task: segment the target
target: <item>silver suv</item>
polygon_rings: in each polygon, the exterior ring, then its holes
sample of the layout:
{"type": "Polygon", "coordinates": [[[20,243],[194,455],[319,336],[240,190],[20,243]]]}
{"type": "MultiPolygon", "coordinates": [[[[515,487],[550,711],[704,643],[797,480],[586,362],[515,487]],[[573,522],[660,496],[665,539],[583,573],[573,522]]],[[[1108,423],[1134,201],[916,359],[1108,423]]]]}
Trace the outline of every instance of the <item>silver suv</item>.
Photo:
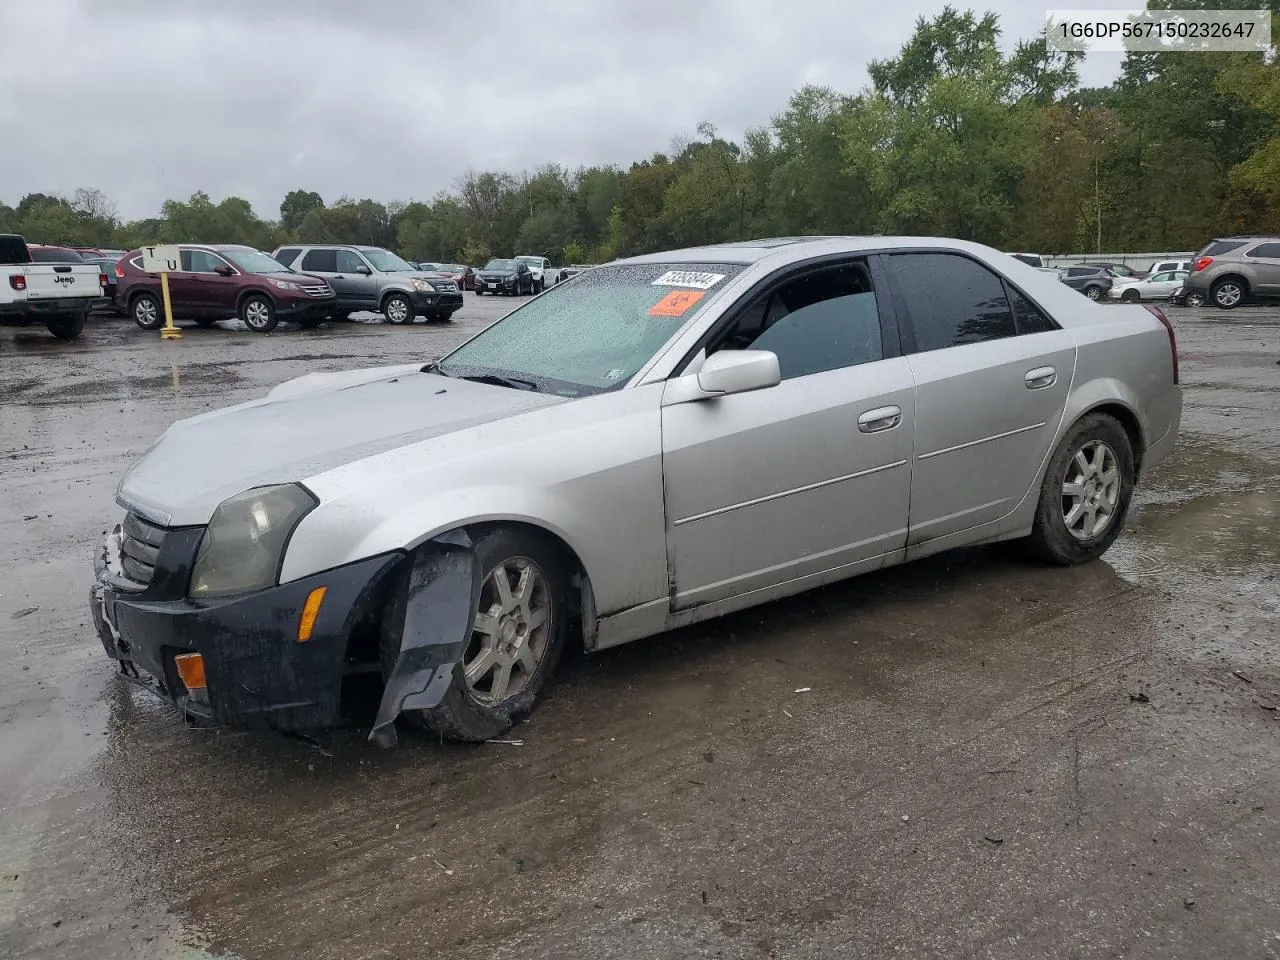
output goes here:
{"type": "Polygon", "coordinates": [[[440,274],[421,270],[392,252],[379,247],[356,245],[300,245],[280,247],[271,255],[279,262],[296,271],[325,279],[334,290],[337,316],[356,311],[380,311],[388,322],[395,324],[412,323],[416,315],[423,314],[428,321],[445,322],[463,305],[463,297],[456,283],[440,274]]]}
{"type": "Polygon", "coordinates": [[[1234,236],[1213,240],[1196,255],[1185,288],[1188,294],[1200,294],[1205,300],[1222,309],[1231,309],[1251,298],[1280,298],[1280,236],[1234,236]]]}

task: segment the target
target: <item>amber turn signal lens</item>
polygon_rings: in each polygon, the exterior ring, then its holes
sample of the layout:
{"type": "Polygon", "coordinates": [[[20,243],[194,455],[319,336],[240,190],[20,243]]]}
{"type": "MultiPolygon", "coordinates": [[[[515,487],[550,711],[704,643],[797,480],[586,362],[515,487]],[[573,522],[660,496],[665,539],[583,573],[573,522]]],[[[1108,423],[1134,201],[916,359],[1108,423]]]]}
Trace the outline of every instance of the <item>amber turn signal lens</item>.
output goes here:
{"type": "Polygon", "coordinates": [[[174,660],[177,671],[185,687],[189,690],[206,689],[205,671],[202,656],[196,652],[175,656],[174,660]]]}
{"type": "Polygon", "coordinates": [[[299,622],[297,637],[298,642],[305,642],[311,638],[321,605],[327,592],[327,587],[321,586],[311,590],[305,603],[299,622]]]}

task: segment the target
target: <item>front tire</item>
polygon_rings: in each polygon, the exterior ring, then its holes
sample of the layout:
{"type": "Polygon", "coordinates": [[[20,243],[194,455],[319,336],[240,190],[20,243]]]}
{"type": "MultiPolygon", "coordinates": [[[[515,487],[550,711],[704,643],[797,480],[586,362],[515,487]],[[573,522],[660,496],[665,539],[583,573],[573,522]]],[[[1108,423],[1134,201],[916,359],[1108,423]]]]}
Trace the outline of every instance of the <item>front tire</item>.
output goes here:
{"type": "Polygon", "coordinates": [[[130,306],[130,314],[136,325],[142,329],[150,331],[156,330],[163,326],[164,322],[163,308],[160,299],[151,293],[140,293],[132,299],[130,306]]]}
{"type": "Polygon", "coordinates": [[[1246,295],[1244,284],[1234,278],[1224,278],[1213,285],[1210,291],[1210,298],[1216,307],[1223,309],[1233,309],[1243,303],[1246,295]]]}
{"type": "Polygon", "coordinates": [[[238,313],[240,319],[250,331],[257,333],[268,333],[274,330],[279,323],[274,305],[268,296],[261,294],[252,294],[241,302],[238,313]]]}
{"type": "Polygon", "coordinates": [[[87,311],[64,314],[46,321],[46,327],[55,338],[66,341],[75,340],[82,334],[87,318],[87,311]]]}
{"type": "Polygon", "coordinates": [[[438,707],[420,711],[406,711],[405,715],[439,736],[459,741],[482,742],[501,735],[530,714],[549,685],[561,657],[568,631],[569,576],[563,556],[546,538],[520,528],[498,527],[476,539],[474,550],[484,578],[471,636],[461,659],[454,667],[453,682],[438,707]]]}
{"type": "Polygon", "coordinates": [[[1046,561],[1060,565],[1075,565],[1098,558],[1108,549],[1122,530],[1132,497],[1136,478],[1132,445],[1123,427],[1113,418],[1104,414],[1087,414],[1069,430],[1051,459],[1043,480],[1032,532],[1028,544],[1034,554],[1046,561]]]}
{"type": "Polygon", "coordinates": [[[399,325],[411,324],[415,316],[414,308],[408,297],[401,294],[392,294],[386,298],[382,306],[382,312],[388,323],[399,325]]]}

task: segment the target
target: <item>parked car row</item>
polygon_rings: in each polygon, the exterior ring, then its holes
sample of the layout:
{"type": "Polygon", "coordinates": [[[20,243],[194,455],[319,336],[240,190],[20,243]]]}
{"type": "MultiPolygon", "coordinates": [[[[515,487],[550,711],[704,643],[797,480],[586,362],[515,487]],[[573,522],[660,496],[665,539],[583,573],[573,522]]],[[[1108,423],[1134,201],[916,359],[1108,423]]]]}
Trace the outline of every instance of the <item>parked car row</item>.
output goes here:
{"type": "Polygon", "coordinates": [[[57,339],[72,340],[80,336],[91,308],[102,300],[104,278],[98,267],[85,263],[75,251],[27,244],[22,236],[0,234],[0,270],[4,275],[4,282],[0,284],[0,324],[20,326],[42,323],[57,339]]]}

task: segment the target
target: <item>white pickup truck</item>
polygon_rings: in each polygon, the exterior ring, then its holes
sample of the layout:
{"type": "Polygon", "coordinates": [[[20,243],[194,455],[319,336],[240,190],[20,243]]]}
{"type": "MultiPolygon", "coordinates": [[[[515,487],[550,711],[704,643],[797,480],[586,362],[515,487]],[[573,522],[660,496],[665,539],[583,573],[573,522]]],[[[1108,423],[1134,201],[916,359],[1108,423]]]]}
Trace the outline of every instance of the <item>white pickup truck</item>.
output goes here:
{"type": "Polygon", "coordinates": [[[24,239],[16,235],[0,235],[0,325],[21,325],[41,323],[57,338],[70,341],[81,335],[91,306],[104,294],[98,265],[82,263],[34,263],[24,239]]]}
{"type": "Polygon", "coordinates": [[[529,255],[521,255],[514,258],[528,266],[533,275],[535,294],[543,291],[546,287],[554,285],[562,280],[560,268],[551,266],[549,258],[529,255]]]}

